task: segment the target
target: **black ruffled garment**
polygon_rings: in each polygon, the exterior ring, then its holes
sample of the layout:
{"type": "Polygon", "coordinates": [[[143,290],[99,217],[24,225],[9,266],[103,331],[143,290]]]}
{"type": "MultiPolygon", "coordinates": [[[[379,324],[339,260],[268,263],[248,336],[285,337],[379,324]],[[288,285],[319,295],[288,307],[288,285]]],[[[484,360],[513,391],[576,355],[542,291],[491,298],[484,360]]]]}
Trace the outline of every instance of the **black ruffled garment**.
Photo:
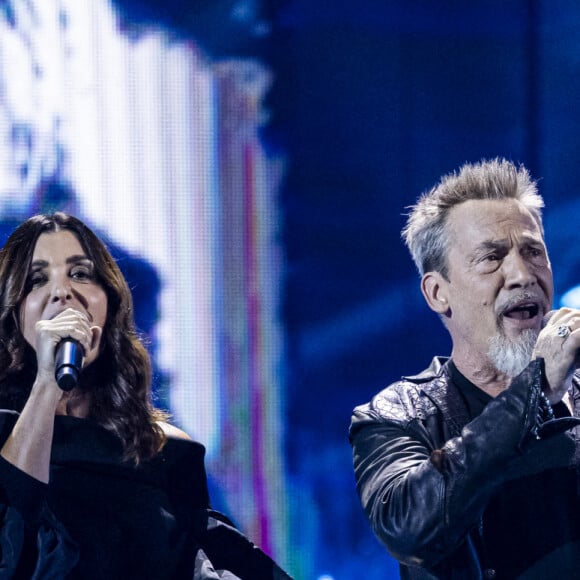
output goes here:
{"type": "MultiPolygon", "coordinates": [[[[191,579],[200,580],[241,578],[250,580],[289,578],[271,559],[258,549],[223,517],[210,509],[205,470],[203,446],[193,441],[169,439],[163,451],[154,459],[136,467],[121,461],[121,444],[116,436],[90,420],[56,416],[52,451],[50,484],[43,484],[0,458],[0,579],[21,578],[88,580],[167,579],[191,579]]],[[[12,412],[0,411],[0,439],[4,442],[18,417],[12,412]]]]}

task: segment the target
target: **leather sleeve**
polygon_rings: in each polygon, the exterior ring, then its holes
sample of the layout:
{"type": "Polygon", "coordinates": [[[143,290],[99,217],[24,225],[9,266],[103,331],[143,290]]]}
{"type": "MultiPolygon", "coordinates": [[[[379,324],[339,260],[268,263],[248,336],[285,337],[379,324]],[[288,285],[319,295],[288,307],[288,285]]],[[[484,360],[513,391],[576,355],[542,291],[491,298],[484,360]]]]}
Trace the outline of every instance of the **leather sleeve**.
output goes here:
{"type": "MultiPolygon", "coordinates": [[[[541,444],[536,438],[541,378],[541,363],[533,363],[511,383],[510,388],[490,402],[480,416],[463,427],[460,434],[445,441],[431,418],[415,413],[401,389],[387,389],[383,394],[389,403],[374,401],[355,410],[351,427],[351,439],[357,488],[366,514],[375,533],[395,558],[407,565],[431,568],[453,552],[477,524],[490,495],[502,482],[511,462],[521,455],[529,446],[541,444]],[[438,446],[438,437],[442,439],[442,446],[438,446]]],[[[561,429],[571,427],[569,420],[561,429]]],[[[576,424],[578,419],[568,418],[576,424]]]]}

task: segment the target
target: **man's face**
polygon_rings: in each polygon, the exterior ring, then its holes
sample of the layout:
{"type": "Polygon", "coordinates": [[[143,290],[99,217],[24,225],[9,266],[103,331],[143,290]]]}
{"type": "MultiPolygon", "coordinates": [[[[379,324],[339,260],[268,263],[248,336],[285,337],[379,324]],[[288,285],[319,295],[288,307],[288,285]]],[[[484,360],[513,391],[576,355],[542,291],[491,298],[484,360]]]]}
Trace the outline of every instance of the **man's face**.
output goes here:
{"type": "Polygon", "coordinates": [[[531,332],[536,333],[540,330],[543,316],[550,308],[553,296],[553,284],[551,268],[542,234],[538,225],[528,210],[517,200],[470,200],[452,209],[448,218],[449,248],[447,259],[449,280],[443,286],[448,305],[447,324],[453,340],[454,350],[472,358],[484,357],[489,350],[490,339],[499,337],[515,344],[531,332]]]}

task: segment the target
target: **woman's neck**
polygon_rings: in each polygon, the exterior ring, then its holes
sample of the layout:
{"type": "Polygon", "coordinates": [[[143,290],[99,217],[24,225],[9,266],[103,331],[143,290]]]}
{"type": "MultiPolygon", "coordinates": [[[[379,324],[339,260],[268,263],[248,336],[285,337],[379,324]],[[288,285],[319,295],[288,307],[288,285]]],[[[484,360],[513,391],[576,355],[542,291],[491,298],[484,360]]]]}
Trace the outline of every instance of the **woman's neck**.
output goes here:
{"type": "Polygon", "coordinates": [[[56,415],[62,415],[71,416],[79,418],[86,418],[89,416],[91,399],[90,393],[78,391],[74,389],[68,393],[64,393],[59,402],[56,411],[56,415]]]}

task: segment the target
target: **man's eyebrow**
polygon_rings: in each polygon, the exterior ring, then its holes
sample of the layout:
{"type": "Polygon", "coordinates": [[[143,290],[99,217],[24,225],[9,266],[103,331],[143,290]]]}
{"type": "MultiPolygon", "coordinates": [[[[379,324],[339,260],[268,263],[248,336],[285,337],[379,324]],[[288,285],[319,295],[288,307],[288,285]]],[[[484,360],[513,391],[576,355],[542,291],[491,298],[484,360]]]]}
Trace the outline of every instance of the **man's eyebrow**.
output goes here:
{"type": "Polygon", "coordinates": [[[527,235],[523,235],[522,238],[523,242],[529,244],[541,245],[545,245],[545,241],[543,237],[539,236],[527,235]]]}
{"type": "MultiPolygon", "coordinates": [[[[501,239],[497,240],[485,240],[481,242],[477,247],[476,245],[476,250],[481,250],[496,249],[505,247],[509,245],[510,241],[507,239],[501,239]]],[[[522,234],[520,238],[520,243],[527,244],[543,244],[544,241],[542,237],[529,234],[522,234]]]]}
{"type": "MultiPolygon", "coordinates": [[[[471,254],[473,258],[478,256],[487,251],[494,250],[504,250],[509,247],[510,243],[508,239],[502,239],[498,240],[485,240],[476,246],[471,254]]],[[[542,246],[544,242],[543,238],[531,235],[522,235],[520,245],[535,246],[542,246]]]]}
{"type": "Polygon", "coordinates": [[[505,250],[507,248],[509,241],[504,239],[505,240],[485,240],[481,242],[469,253],[468,258],[469,262],[472,263],[478,261],[486,252],[491,251],[505,250]]]}
{"type": "Polygon", "coordinates": [[[501,240],[485,240],[476,246],[475,250],[476,252],[504,248],[508,246],[509,242],[505,239],[501,240]]]}

